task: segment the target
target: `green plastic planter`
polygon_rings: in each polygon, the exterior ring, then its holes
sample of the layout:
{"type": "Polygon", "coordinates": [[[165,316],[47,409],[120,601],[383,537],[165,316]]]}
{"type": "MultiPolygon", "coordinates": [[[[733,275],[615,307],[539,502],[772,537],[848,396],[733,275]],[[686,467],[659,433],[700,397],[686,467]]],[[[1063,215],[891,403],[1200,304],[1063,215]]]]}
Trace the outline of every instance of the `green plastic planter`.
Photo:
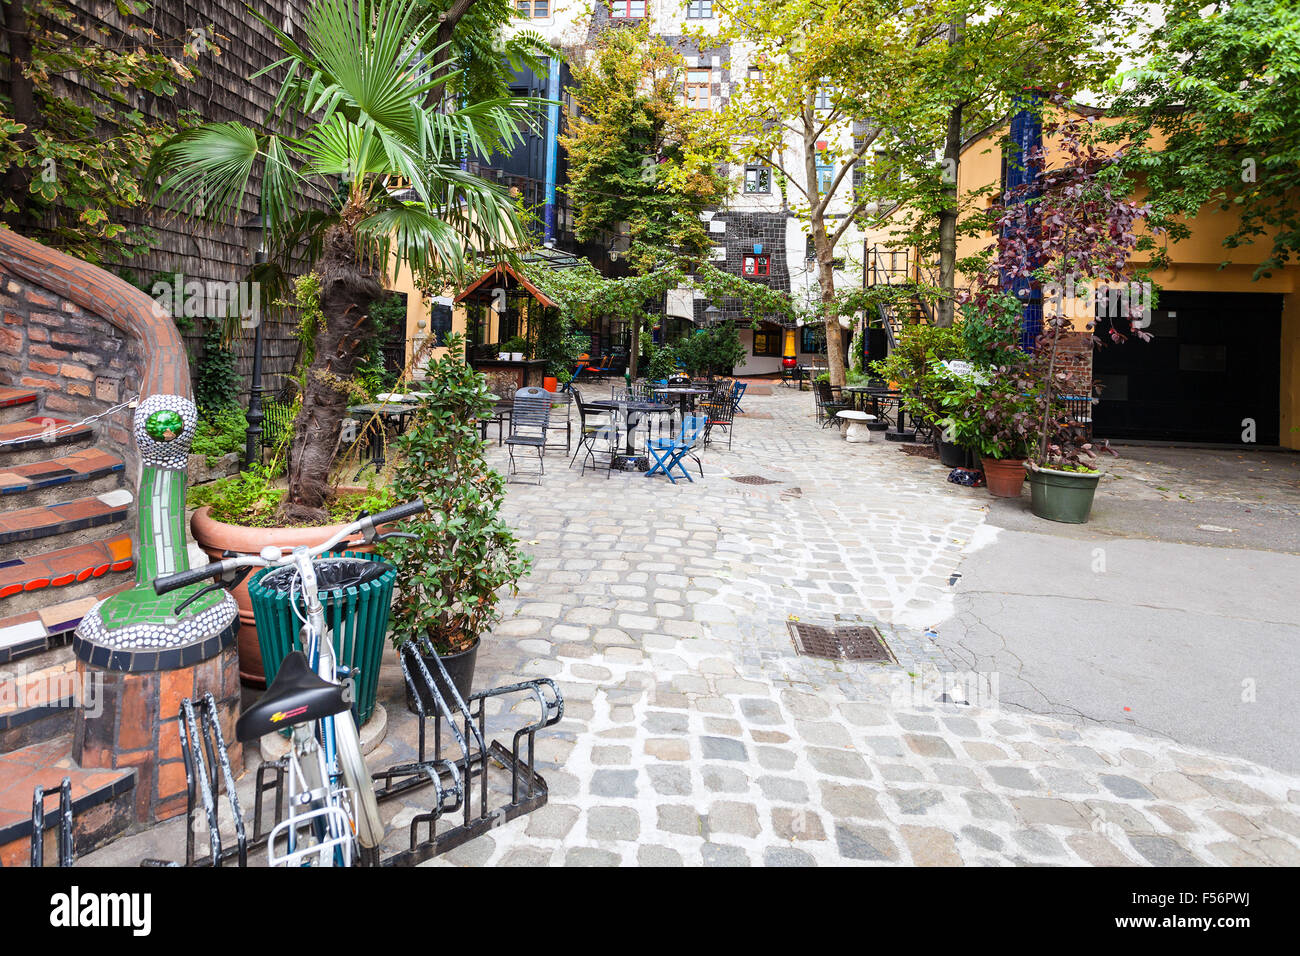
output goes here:
{"type": "Polygon", "coordinates": [[[1057,522],[1081,524],[1086,523],[1089,517],[1095,493],[1101,473],[1083,473],[1027,468],[1031,494],[1031,512],[1038,517],[1057,522]]]}
{"type": "MultiPolygon", "coordinates": [[[[379,578],[356,586],[320,591],[319,596],[325,611],[326,626],[332,634],[338,665],[351,669],[353,693],[352,710],[358,728],[368,721],[375,707],[379,674],[386,642],[389,616],[396,575],[395,568],[385,565],[387,569],[379,578]]],[[[251,579],[248,590],[252,601],[259,643],[268,684],[274,679],[284,658],[294,649],[301,649],[299,638],[301,623],[289,604],[288,594],[261,586],[261,579],[276,569],[264,569],[251,579]]],[[[345,552],[326,556],[331,558],[342,557],[382,563],[374,554],[345,552]]],[[[299,612],[305,614],[300,598],[296,597],[299,612]]]]}

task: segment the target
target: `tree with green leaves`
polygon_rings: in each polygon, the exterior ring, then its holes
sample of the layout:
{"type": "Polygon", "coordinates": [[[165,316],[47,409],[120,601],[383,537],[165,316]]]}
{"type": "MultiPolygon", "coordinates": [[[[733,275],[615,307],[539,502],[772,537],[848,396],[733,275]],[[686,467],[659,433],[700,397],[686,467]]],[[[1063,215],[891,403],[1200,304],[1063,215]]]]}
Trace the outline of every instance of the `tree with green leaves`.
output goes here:
{"type": "Polygon", "coordinates": [[[1223,243],[1229,250],[1250,246],[1258,278],[1286,265],[1300,250],[1300,5],[1274,0],[1220,0],[1207,4],[1198,0],[1164,0],[1164,24],[1153,33],[1141,66],[1121,76],[1113,110],[1127,118],[1107,132],[1111,138],[1129,143],[1124,169],[1145,184],[1154,222],[1165,227],[1173,241],[1189,235],[1188,221],[1208,205],[1239,213],[1240,225],[1223,243]]]}
{"type": "Polygon", "coordinates": [[[118,222],[118,211],[142,206],[148,199],[143,176],[154,148],[176,132],[173,124],[144,116],[135,97],[146,92],[170,98],[179,83],[192,79],[191,66],[203,52],[216,51],[217,37],[210,27],[198,28],[188,37],[165,39],[142,24],[148,3],[121,2],[118,9],[128,20],[125,41],[118,47],[100,38],[69,5],[52,0],[2,0],[10,61],[7,81],[0,89],[0,163],[5,185],[1,216],[8,227],[93,263],[120,262],[146,246],[149,235],[118,222]],[[83,100],[69,95],[71,89],[80,90],[83,100]]]}
{"type": "Polygon", "coordinates": [[[268,256],[288,273],[302,251],[320,283],[321,316],[289,456],[289,486],[281,511],[287,521],[321,520],[330,490],[329,480],[354,375],[368,353],[370,304],[383,295],[383,272],[393,260],[416,276],[435,272],[453,281],[463,276],[472,253],[504,254],[522,232],[514,206],[503,190],[462,169],[462,159],[519,143],[524,102],[500,98],[439,109],[439,92],[449,74],[429,68],[422,52],[438,22],[416,16],[422,0],[313,0],[296,40],[263,19],[284,55],[262,71],[282,74],[280,89],[263,130],[235,122],[205,124],[177,135],[156,153],[153,169],[172,208],[189,217],[228,221],[241,213],[256,170],[261,172],[259,199],[268,256]],[[289,123],[299,114],[305,118],[299,135],[289,123]]]}
{"type": "Polygon", "coordinates": [[[590,61],[574,68],[574,84],[569,91],[577,113],[567,115],[568,133],[560,139],[569,156],[568,191],[574,211],[574,232],[579,241],[605,241],[607,237],[623,236],[633,262],[644,269],[666,252],[690,261],[703,262],[712,243],[699,214],[725,201],[731,185],[719,168],[728,156],[726,141],[707,130],[699,111],[687,108],[682,97],[684,58],[642,24],[636,28],[606,30],[597,40],[590,61]]]}
{"type": "MultiPolygon", "coordinates": [[[[957,273],[974,271],[974,264],[957,262],[959,235],[986,233],[985,201],[994,187],[957,194],[962,150],[973,135],[1004,122],[1015,108],[1039,109],[1042,99],[1032,93],[1059,95],[1099,88],[1114,72],[1121,42],[1133,25],[1123,0],[1007,0],[992,7],[976,0],[934,0],[919,6],[908,6],[911,45],[896,45],[892,72],[906,77],[906,95],[881,96],[870,84],[853,86],[866,95],[853,108],[881,129],[878,160],[868,165],[863,190],[882,205],[897,205],[895,240],[918,249],[923,260],[938,262],[933,287],[936,323],[946,325],[953,323],[957,273]]],[[[852,32],[842,32],[828,42],[828,55],[851,75],[859,58],[877,52],[869,43],[859,45],[852,32]]],[[[846,17],[870,17],[877,0],[847,0],[846,17]]]]}
{"type": "Polygon", "coordinates": [[[845,366],[834,275],[839,245],[867,209],[871,197],[855,183],[855,173],[872,153],[884,129],[863,107],[870,101],[873,111],[887,112],[887,104],[911,97],[912,80],[903,66],[917,42],[908,4],[900,0],[860,0],[852,4],[824,4],[814,0],[791,0],[776,4],[750,0],[716,0],[723,25],[713,42],[750,51],[747,78],[734,84],[729,101],[716,119],[715,129],[746,158],[771,166],[791,212],[807,225],[816,260],[821,318],[825,325],[828,367],[832,385],[845,383],[845,366]],[[844,50],[852,50],[853,61],[843,60],[844,50]]]}

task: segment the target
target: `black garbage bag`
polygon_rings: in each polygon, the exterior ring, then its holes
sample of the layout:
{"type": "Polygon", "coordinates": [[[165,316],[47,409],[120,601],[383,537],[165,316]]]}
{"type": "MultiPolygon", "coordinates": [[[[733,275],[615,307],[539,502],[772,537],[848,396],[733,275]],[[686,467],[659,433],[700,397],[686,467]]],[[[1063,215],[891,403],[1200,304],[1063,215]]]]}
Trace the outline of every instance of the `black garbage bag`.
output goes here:
{"type": "MultiPolygon", "coordinates": [[[[385,562],[353,558],[316,559],[313,563],[316,571],[318,591],[322,592],[339,590],[360,585],[378,579],[391,568],[385,562]]],[[[264,576],[261,581],[262,587],[278,593],[285,593],[300,588],[296,567],[290,566],[272,572],[264,576]]]]}

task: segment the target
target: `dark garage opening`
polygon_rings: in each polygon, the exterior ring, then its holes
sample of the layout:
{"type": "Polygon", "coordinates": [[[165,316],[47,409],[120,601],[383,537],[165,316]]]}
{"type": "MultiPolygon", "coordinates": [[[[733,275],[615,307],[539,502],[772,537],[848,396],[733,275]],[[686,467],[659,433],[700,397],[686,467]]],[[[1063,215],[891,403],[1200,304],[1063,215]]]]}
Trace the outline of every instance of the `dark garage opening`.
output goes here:
{"type": "MultiPolygon", "coordinates": [[[[1255,423],[1255,442],[1260,445],[1277,445],[1279,437],[1280,342],[1282,295],[1260,293],[1163,292],[1147,331],[1154,337],[1145,343],[1134,336],[1120,346],[1110,342],[1106,319],[1097,322],[1103,345],[1094,352],[1094,381],[1101,387],[1094,411],[1094,435],[1098,438],[1241,444],[1248,419],[1255,423]]],[[[1116,319],[1122,331],[1127,331],[1127,320],[1116,319]]]]}

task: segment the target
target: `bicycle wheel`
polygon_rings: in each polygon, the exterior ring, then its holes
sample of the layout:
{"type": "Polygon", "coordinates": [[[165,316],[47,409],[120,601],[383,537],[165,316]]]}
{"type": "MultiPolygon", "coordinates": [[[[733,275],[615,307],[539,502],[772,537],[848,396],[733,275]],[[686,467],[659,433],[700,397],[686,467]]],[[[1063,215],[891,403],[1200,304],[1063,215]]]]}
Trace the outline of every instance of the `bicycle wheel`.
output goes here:
{"type": "Polygon", "coordinates": [[[363,758],[358,734],[351,712],[346,711],[334,716],[334,732],[337,757],[344,783],[355,795],[354,815],[357,829],[357,841],[362,848],[371,849],[378,847],[384,832],[372,779],[363,758]]]}

